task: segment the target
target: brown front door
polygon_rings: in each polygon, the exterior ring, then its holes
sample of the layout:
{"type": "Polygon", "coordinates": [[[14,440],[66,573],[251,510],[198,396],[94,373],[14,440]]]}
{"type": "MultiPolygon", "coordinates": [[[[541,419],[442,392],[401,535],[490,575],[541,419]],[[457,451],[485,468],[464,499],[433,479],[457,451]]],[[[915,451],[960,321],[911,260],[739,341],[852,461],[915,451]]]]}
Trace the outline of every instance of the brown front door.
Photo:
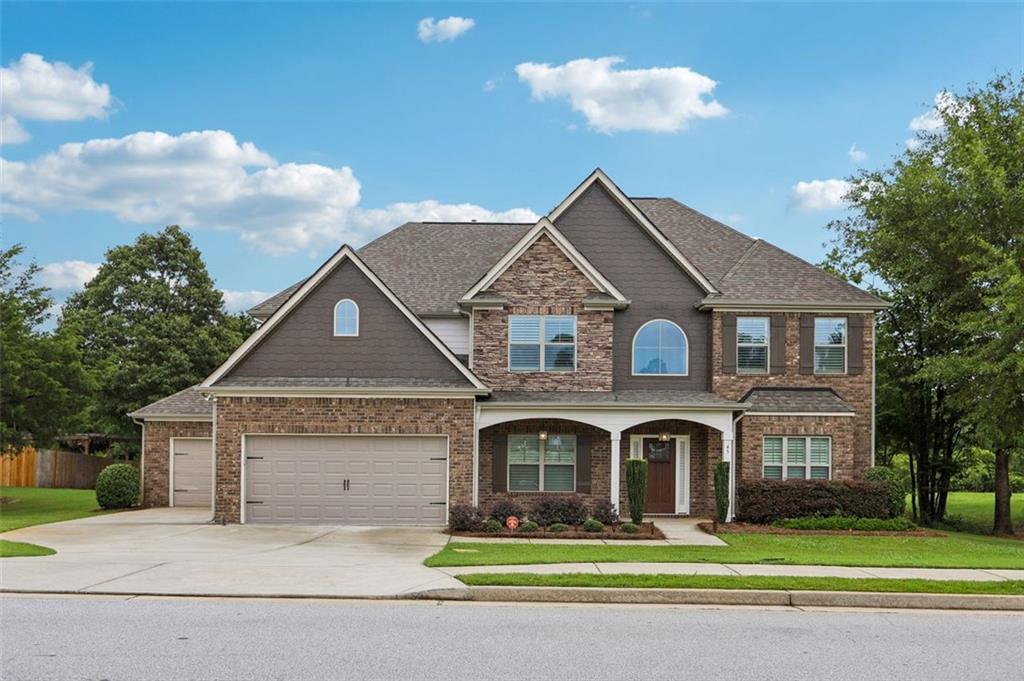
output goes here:
{"type": "Polygon", "coordinates": [[[647,486],[647,505],[646,512],[651,513],[676,513],[675,494],[675,479],[676,461],[675,442],[671,440],[664,442],[659,441],[656,437],[642,439],[642,457],[648,461],[647,486]]]}

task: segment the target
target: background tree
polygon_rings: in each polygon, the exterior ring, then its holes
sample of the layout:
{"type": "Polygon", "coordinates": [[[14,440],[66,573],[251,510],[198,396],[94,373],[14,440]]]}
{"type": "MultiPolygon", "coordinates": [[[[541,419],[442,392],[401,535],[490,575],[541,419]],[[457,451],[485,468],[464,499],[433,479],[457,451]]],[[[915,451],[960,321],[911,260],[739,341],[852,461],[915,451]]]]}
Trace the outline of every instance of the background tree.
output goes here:
{"type": "Polygon", "coordinates": [[[228,315],[224,310],[222,293],[216,289],[199,252],[186,232],[173,225],[156,234],[142,234],[134,244],[110,248],[96,276],[79,292],[68,298],[59,328],[77,339],[83,358],[94,373],[97,389],[85,416],[96,429],[114,433],[133,433],[133,428],[125,414],[155,400],[201,381],[217,366],[254,330],[254,322],[245,315],[228,315]]]}
{"type": "Polygon", "coordinates": [[[39,268],[35,264],[21,265],[17,261],[24,249],[20,244],[0,252],[0,390],[0,450],[5,451],[27,444],[48,445],[64,430],[75,425],[74,417],[85,394],[91,389],[75,340],[66,334],[44,332],[39,328],[49,318],[53,302],[46,289],[33,283],[39,268]]]}

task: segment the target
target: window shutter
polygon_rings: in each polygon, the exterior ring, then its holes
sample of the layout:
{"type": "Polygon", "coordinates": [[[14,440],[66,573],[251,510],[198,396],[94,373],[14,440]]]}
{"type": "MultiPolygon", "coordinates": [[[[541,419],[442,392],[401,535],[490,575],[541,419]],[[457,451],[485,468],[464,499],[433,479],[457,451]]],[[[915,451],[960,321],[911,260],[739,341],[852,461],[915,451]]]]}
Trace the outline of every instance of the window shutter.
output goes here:
{"type": "Polygon", "coordinates": [[[800,371],[801,374],[814,374],[814,324],[815,317],[811,314],[801,314],[800,319],[799,359],[800,371]]]}
{"type": "Polygon", "coordinates": [[[725,374],[735,374],[737,370],[737,329],[736,314],[727,313],[722,315],[722,372],[725,374]]]}
{"type": "Polygon", "coordinates": [[[775,374],[780,374],[785,373],[786,367],[786,316],[783,314],[772,314],[770,323],[771,327],[771,342],[770,373],[775,374]]]}
{"type": "Polygon", "coordinates": [[[864,363],[863,358],[865,326],[863,315],[855,314],[848,317],[847,324],[848,333],[847,342],[847,372],[850,374],[862,374],[864,371],[864,363]]]}
{"type": "Polygon", "coordinates": [[[583,494],[590,494],[592,489],[591,480],[591,465],[590,438],[589,434],[581,434],[576,436],[576,492],[583,494]]]}
{"type": "Polygon", "coordinates": [[[495,434],[492,439],[493,445],[492,450],[492,492],[507,492],[507,460],[508,454],[507,435],[503,434],[495,434]]]}

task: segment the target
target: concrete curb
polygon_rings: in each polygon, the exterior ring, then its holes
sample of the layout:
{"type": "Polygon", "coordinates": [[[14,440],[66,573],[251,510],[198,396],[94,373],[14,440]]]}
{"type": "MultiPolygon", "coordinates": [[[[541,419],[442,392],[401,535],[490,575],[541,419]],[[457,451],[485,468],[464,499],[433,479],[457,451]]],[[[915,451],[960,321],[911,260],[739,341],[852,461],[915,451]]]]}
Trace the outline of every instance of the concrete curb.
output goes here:
{"type": "Polygon", "coordinates": [[[485,586],[466,589],[444,589],[409,594],[410,598],[436,600],[469,600],[485,602],[537,602],[560,603],[738,605],[762,606],[974,610],[1024,611],[1024,595],[891,593],[823,591],[745,590],[719,589],[645,589],[578,587],[539,587],[485,586]]]}

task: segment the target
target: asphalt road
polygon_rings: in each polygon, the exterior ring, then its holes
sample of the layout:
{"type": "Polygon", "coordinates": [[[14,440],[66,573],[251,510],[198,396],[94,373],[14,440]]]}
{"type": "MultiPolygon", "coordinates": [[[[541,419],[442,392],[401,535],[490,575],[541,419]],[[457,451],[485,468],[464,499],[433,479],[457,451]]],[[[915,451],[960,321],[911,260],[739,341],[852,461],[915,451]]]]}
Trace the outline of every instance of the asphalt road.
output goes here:
{"type": "Polygon", "coordinates": [[[903,612],[899,613],[730,609],[722,610],[664,606],[590,606],[439,604],[422,602],[266,601],[3,597],[0,601],[2,628],[2,680],[35,679],[389,679],[549,679],[618,680],[687,679],[852,681],[929,679],[1005,679],[1024,679],[1024,616],[1017,614],[903,612]]]}

